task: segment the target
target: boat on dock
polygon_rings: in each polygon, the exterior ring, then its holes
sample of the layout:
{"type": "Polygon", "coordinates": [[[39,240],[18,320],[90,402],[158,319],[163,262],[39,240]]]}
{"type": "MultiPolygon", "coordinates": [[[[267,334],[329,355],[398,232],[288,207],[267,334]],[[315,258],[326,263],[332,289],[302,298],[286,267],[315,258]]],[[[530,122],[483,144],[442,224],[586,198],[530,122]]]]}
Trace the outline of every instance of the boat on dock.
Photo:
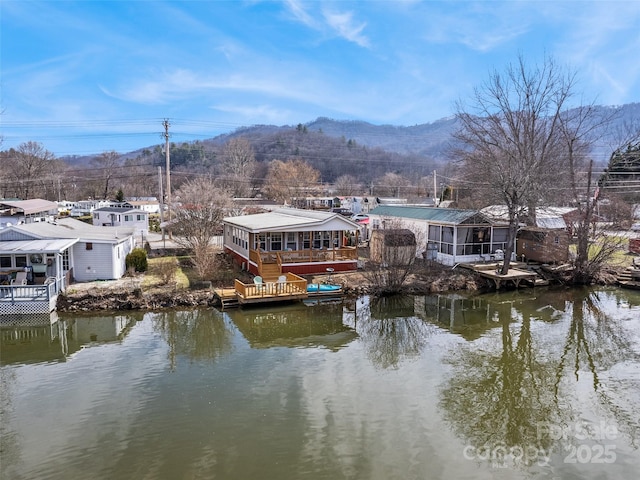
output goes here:
{"type": "Polygon", "coordinates": [[[328,284],[324,284],[312,283],[307,285],[307,293],[338,293],[342,291],[342,286],[340,285],[328,284]]]}

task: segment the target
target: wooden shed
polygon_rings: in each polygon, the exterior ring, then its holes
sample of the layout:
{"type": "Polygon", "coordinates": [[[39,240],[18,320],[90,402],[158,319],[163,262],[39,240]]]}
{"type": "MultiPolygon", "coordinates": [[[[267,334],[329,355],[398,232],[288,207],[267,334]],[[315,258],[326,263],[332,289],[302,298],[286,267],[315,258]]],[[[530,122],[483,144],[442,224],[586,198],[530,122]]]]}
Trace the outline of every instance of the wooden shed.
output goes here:
{"type": "Polygon", "coordinates": [[[372,231],[371,238],[369,243],[370,249],[370,260],[377,263],[391,265],[408,264],[413,262],[415,258],[417,245],[416,238],[413,232],[408,229],[377,229],[372,231]]]}
{"type": "Polygon", "coordinates": [[[518,233],[516,243],[516,254],[518,258],[543,263],[564,263],[568,261],[569,257],[569,233],[564,229],[548,229],[537,227],[523,227],[518,233]]]}

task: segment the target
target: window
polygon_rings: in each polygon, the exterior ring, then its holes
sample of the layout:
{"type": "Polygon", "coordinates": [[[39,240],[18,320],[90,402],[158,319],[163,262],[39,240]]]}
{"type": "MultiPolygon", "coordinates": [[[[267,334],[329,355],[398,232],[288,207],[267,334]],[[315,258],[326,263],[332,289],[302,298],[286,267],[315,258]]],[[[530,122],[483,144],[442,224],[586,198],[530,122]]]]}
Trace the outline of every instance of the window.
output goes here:
{"type": "Polygon", "coordinates": [[[87,251],[88,250],[92,250],[93,248],[93,243],[91,242],[87,242],[85,247],[87,251]]]}
{"type": "Polygon", "coordinates": [[[330,248],[331,244],[331,240],[332,232],[328,231],[324,231],[323,234],[322,246],[327,249],[330,248]]]}
{"type": "Polygon", "coordinates": [[[0,256],[0,268],[10,268],[12,265],[10,256],[0,256]]]}
{"type": "Polygon", "coordinates": [[[139,221],[144,221],[145,217],[144,219],[145,216],[141,214],[137,214],[136,216],[136,220],[139,221]]]}
{"type": "Polygon", "coordinates": [[[15,266],[18,268],[22,268],[27,266],[27,259],[26,255],[22,256],[22,255],[15,257],[15,266]]]}
{"type": "Polygon", "coordinates": [[[303,232],[303,249],[310,249],[310,232],[303,232]]]}
{"type": "Polygon", "coordinates": [[[313,248],[315,249],[319,249],[321,248],[322,236],[322,232],[313,232],[313,248]]]}
{"type": "Polygon", "coordinates": [[[93,216],[94,219],[98,220],[99,218],[99,213],[94,213],[93,216]]]}
{"type": "Polygon", "coordinates": [[[559,236],[557,234],[554,238],[554,244],[558,245],[560,242],[559,236]]]}
{"type": "Polygon", "coordinates": [[[282,233],[272,233],[271,235],[270,250],[273,251],[278,251],[282,250],[282,233]]]}
{"type": "Polygon", "coordinates": [[[68,249],[63,252],[62,257],[63,271],[68,271],[70,267],[69,251],[68,249]]]}
{"type": "Polygon", "coordinates": [[[127,222],[132,221],[132,215],[124,215],[124,221],[127,222]]]}
{"type": "Polygon", "coordinates": [[[286,249],[289,250],[297,250],[296,233],[292,232],[288,232],[287,234],[286,232],[286,249]]]}

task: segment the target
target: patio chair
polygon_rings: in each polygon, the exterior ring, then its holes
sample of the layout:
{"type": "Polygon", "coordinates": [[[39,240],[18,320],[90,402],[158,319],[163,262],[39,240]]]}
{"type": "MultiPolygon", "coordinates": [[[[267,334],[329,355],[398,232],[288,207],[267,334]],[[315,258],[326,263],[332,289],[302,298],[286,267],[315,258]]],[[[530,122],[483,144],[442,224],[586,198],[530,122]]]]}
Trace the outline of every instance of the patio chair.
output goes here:
{"type": "Polygon", "coordinates": [[[264,285],[263,280],[261,276],[255,276],[254,279],[254,283],[256,288],[256,292],[260,293],[261,292],[263,291],[264,285]]]}
{"type": "Polygon", "coordinates": [[[277,284],[277,292],[280,293],[284,293],[287,282],[287,278],[286,275],[281,275],[278,277],[277,284]]]}
{"type": "Polygon", "coordinates": [[[11,279],[11,285],[27,285],[27,272],[18,272],[17,271],[16,276],[12,281],[11,279]]]}

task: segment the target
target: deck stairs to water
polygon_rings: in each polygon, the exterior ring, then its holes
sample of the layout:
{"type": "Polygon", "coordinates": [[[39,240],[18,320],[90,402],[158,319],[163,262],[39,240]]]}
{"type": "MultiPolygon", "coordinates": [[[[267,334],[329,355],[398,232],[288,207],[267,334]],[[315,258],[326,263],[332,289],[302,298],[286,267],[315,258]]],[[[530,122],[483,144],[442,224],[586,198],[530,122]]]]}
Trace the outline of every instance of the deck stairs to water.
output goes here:
{"type": "Polygon", "coordinates": [[[239,306],[238,298],[236,292],[234,288],[222,288],[215,291],[216,295],[220,302],[220,307],[222,311],[229,308],[235,308],[239,306]]]}

